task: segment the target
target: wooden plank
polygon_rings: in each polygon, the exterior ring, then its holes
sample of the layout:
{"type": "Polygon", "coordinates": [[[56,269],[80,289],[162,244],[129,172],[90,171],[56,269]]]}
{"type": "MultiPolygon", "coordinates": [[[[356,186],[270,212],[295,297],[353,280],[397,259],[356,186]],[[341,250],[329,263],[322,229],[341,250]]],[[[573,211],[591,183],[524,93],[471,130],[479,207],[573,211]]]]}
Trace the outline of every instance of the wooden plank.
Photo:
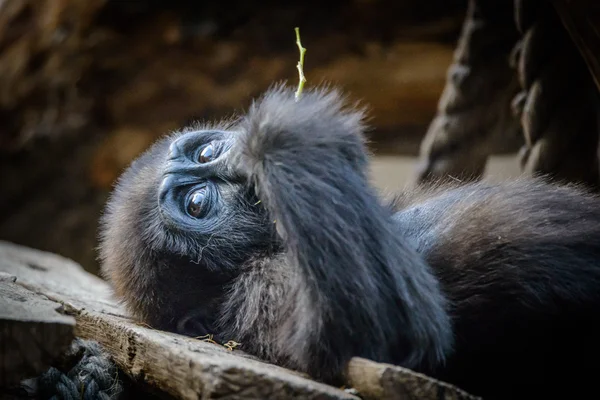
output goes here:
{"type": "Polygon", "coordinates": [[[34,293],[15,283],[17,277],[4,273],[0,273],[0,355],[0,387],[6,387],[17,383],[24,379],[38,375],[46,369],[66,351],[74,338],[75,318],[61,314],[58,310],[62,308],[60,304],[34,293]]]}
{"type": "MultiPolygon", "coordinates": [[[[351,392],[313,381],[305,375],[263,362],[238,350],[228,350],[221,346],[143,326],[128,318],[120,307],[111,298],[110,289],[104,281],[86,272],[77,264],[61,257],[0,241],[0,270],[18,277],[18,283],[63,305],[65,311],[77,320],[75,332],[78,337],[98,341],[122,370],[135,380],[149,384],[179,399],[220,398],[253,399],[289,398],[316,399],[359,399],[351,392]]],[[[453,387],[408,370],[354,358],[347,369],[349,380],[362,398],[397,399],[400,392],[426,400],[469,398],[462,396],[463,392],[453,387]],[[434,391],[426,388],[441,388],[434,391]]]]}

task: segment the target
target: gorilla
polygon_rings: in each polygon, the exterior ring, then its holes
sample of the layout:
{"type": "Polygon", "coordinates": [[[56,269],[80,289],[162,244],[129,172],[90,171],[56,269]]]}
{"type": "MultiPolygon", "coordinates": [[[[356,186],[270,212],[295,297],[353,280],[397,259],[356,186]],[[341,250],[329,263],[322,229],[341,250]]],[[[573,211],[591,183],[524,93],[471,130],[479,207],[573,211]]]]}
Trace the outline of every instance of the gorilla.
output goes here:
{"type": "Polygon", "coordinates": [[[539,176],[493,184],[484,182],[422,186],[385,200],[370,183],[365,112],[333,87],[307,89],[298,101],[286,85],[276,85],[254,101],[246,114],[215,124],[192,127],[160,139],[129,166],[116,183],[101,220],[99,255],[103,274],[133,317],[155,328],[191,336],[213,334],[216,341],[240,341],[241,349],[264,360],[308,374],[318,380],[334,384],[342,382],[347,362],[354,356],[407,367],[458,386],[484,398],[534,398],[565,395],[574,398],[593,387],[600,351],[600,200],[579,185],[556,184],[539,176]]]}

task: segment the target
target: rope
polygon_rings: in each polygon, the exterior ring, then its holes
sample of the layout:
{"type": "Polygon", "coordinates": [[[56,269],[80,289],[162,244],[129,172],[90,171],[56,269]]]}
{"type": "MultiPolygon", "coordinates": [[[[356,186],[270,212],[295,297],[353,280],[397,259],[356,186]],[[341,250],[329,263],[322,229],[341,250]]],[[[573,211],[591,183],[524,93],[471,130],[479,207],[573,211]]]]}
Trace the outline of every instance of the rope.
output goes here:
{"type": "Polygon", "coordinates": [[[553,179],[597,185],[599,181],[597,152],[598,140],[598,102],[593,81],[583,59],[564,28],[551,4],[534,0],[515,0],[515,22],[523,36],[514,49],[513,66],[516,70],[521,89],[512,102],[514,111],[521,122],[525,143],[519,153],[522,170],[533,175],[550,175],[553,179]]]}
{"type": "Polygon", "coordinates": [[[514,11],[511,2],[504,0],[470,0],[461,35],[454,54],[454,60],[448,71],[445,87],[438,104],[438,110],[427,131],[421,145],[419,172],[417,178],[420,183],[451,177],[462,181],[482,178],[489,155],[497,152],[516,151],[523,141],[519,122],[512,113],[511,102],[519,87],[514,71],[507,61],[519,35],[514,23],[514,11]]]}
{"type": "Polygon", "coordinates": [[[524,142],[518,154],[522,170],[529,175],[544,175],[560,181],[584,183],[600,189],[598,146],[600,127],[600,101],[592,78],[583,58],[564,27],[551,3],[537,0],[514,0],[514,2],[483,0],[470,0],[461,38],[455,52],[455,59],[449,70],[444,91],[439,101],[438,110],[422,142],[418,178],[421,183],[442,178],[453,177],[463,181],[481,178],[489,155],[502,151],[511,150],[515,144],[524,142]]]}
{"type": "Polygon", "coordinates": [[[67,367],[60,368],[54,367],[50,368],[33,382],[35,397],[44,400],[118,400],[123,392],[123,384],[119,377],[119,371],[115,364],[106,357],[98,343],[84,340],[76,339],[66,357],[71,363],[76,362],[71,368],[67,367]]]}

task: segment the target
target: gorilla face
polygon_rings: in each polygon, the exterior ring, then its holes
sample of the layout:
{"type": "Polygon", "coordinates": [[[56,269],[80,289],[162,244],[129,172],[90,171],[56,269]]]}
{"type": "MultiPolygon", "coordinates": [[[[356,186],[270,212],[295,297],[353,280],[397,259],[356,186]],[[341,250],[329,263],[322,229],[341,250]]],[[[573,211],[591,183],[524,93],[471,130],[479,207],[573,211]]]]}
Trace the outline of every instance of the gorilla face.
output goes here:
{"type": "Polygon", "coordinates": [[[232,134],[224,131],[198,131],[185,134],[172,141],[169,146],[164,170],[161,175],[161,181],[158,191],[158,205],[163,223],[172,230],[186,232],[211,233],[218,229],[219,224],[224,222],[219,218],[228,212],[227,205],[239,190],[240,178],[235,176],[235,172],[228,168],[226,161],[228,152],[234,139],[232,134]]]}
{"type": "Polygon", "coordinates": [[[158,142],[132,164],[119,180],[103,216],[100,252],[105,276],[110,279],[118,296],[124,299],[131,312],[158,328],[174,330],[195,335],[205,334],[218,312],[218,304],[228,285],[239,273],[245,262],[255,256],[272,251],[275,236],[271,225],[253,189],[228,161],[230,150],[236,139],[236,132],[217,129],[188,131],[170,136],[158,142]],[[180,326],[183,320],[193,324],[192,328],[180,326]]]}

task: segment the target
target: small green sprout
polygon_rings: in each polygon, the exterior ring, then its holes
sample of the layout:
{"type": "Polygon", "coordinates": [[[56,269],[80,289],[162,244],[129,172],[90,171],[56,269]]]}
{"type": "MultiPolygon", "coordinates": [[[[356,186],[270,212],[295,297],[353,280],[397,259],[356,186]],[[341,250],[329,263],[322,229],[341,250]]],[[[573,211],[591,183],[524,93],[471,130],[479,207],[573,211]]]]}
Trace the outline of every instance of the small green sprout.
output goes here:
{"type": "Polygon", "coordinates": [[[300,59],[297,65],[299,76],[299,81],[298,88],[295,94],[295,100],[298,101],[300,97],[304,87],[306,80],[303,69],[304,65],[304,57],[306,52],[306,48],[303,48],[301,43],[300,36],[299,28],[297,27],[295,28],[296,36],[296,43],[298,47],[300,54],[300,59]]]}

